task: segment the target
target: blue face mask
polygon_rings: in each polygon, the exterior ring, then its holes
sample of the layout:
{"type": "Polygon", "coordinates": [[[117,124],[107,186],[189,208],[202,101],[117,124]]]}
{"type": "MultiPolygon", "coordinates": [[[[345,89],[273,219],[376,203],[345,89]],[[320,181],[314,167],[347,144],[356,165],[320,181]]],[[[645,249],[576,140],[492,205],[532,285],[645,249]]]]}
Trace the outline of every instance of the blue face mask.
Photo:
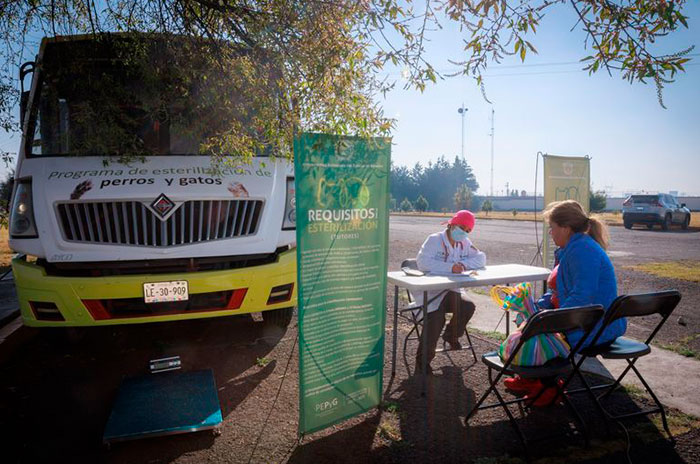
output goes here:
{"type": "Polygon", "coordinates": [[[461,241],[467,238],[468,237],[468,233],[458,227],[455,227],[451,229],[450,233],[453,240],[457,241],[461,241]]]}

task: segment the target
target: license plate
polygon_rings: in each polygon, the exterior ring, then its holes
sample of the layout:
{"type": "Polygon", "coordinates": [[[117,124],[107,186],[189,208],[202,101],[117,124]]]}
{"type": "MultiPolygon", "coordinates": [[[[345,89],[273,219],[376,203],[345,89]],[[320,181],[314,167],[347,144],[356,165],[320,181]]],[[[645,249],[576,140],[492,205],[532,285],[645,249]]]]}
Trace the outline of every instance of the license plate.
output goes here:
{"type": "Polygon", "coordinates": [[[143,283],[145,303],[172,302],[173,301],[184,301],[188,300],[188,281],[169,281],[167,282],[159,282],[143,283]]]}

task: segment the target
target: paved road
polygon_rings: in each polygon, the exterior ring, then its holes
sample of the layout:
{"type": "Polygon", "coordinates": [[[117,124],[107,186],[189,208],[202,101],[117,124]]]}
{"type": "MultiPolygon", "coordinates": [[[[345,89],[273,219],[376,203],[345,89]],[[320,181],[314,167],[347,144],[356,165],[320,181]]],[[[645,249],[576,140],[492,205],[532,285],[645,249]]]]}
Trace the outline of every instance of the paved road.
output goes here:
{"type": "MultiPolygon", "coordinates": [[[[700,260],[700,230],[682,230],[675,228],[668,231],[662,231],[658,228],[651,230],[637,228],[630,230],[619,227],[610,227],[611,242],[610,253],[612,257],[628,257],[643,261],[650,260],[700,260]]],[[[513,248],[536,251],[537,239],[542,240],[542,226],[536,226],[535,221],[479,220],[470,238],[482,248],[494,246],[501,247],[505,245],[521,245],[513,248]]],[[[409,240],[426,236],[444,227],[441,223],[445,219],[408,216],[392,216],[390,220],[390,235],[392,239],[409,240]]]]}
{"type": "MultiPolygon", "coordinates": [[[[656,342],[680,344],[694,351],[700,351],[700,339],[697,335],[700,328],[700,313],[696,308],[696,303],[700,298],[700,287],[694,282],[660,278],[634,269],[633,265],[655,261],[700,260],[700,230],[682,230],[675,228],[665,232],[657,228],[650,231],[645,228],[628,230],[621,227],[610,227],[611,245],[609,252],[615,268],[618,281],[618,294],[646,293],[666,289],[678,289],[684,297],[672,316],[656,337],[656,342]]],[[[485,220],[478,220],[475,229],[470,237],[478,248],[486,253],[488,264],[518,263],[539,265],[541,261],[537,258],[537,240],[542,238],[541,223],[536,231],[534,221],[485,220]]],[[[398,270],[401,260],[415,255],[426,236],[443,228],[441,223],[444,219],[413,216],[392,216],[390,222],[390,239],[389,270],[398,270]]],[[[628,334],[638,338],[645,338],[654,322],[652,318],[642,318],[629,322],[628,334]]]]}

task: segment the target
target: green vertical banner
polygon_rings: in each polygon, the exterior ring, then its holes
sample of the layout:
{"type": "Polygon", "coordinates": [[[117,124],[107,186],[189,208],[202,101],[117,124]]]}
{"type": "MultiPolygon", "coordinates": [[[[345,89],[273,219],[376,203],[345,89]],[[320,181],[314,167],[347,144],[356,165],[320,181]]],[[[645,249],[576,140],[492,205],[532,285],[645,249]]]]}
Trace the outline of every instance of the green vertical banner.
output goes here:
{"type": "MultiPolygon", "coordinates": [[[[575,200],[581,204],[585,211],[589,211],[590,171],[590,160],[589,156],[579,157],[572,157],[549,155],[543,155],[544,175],[544,208],[551,202],[571,199],[575,200]]],[[[551,269],[553,266],[555,245],[547,232],[548,224],[544,224],[544,265],[551,269]]]]}
{"type": "Polygon", "coordinates": [[[357,138],[305,133],[294,140],[297,227],[299,366],[299,434],[303,435],[322,429],[375,407],[380,403],[382,387],[388,246],[388,184],[390,165],[390,138],[357,138]]]}

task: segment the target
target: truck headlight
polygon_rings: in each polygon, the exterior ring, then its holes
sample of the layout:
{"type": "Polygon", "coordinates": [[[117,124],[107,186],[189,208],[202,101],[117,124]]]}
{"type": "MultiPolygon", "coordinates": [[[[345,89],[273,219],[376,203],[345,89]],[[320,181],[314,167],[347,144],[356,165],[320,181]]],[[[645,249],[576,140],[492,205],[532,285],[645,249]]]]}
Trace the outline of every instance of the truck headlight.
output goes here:
{"type": "Polygon", "coordinates": [[[35,238],[38,236],[33,211],[31,179],[25,179],[18,182],[13,199],[10,220],[10,235],[14,238],[35,238]]]}
{"type": "Polygon", "coordinates": [[[286,195],[284,217],[282,228],[284,230],[296,229],[296,210],[295,187],[294,178],[288,176],[286,183],[286,195]]]}

